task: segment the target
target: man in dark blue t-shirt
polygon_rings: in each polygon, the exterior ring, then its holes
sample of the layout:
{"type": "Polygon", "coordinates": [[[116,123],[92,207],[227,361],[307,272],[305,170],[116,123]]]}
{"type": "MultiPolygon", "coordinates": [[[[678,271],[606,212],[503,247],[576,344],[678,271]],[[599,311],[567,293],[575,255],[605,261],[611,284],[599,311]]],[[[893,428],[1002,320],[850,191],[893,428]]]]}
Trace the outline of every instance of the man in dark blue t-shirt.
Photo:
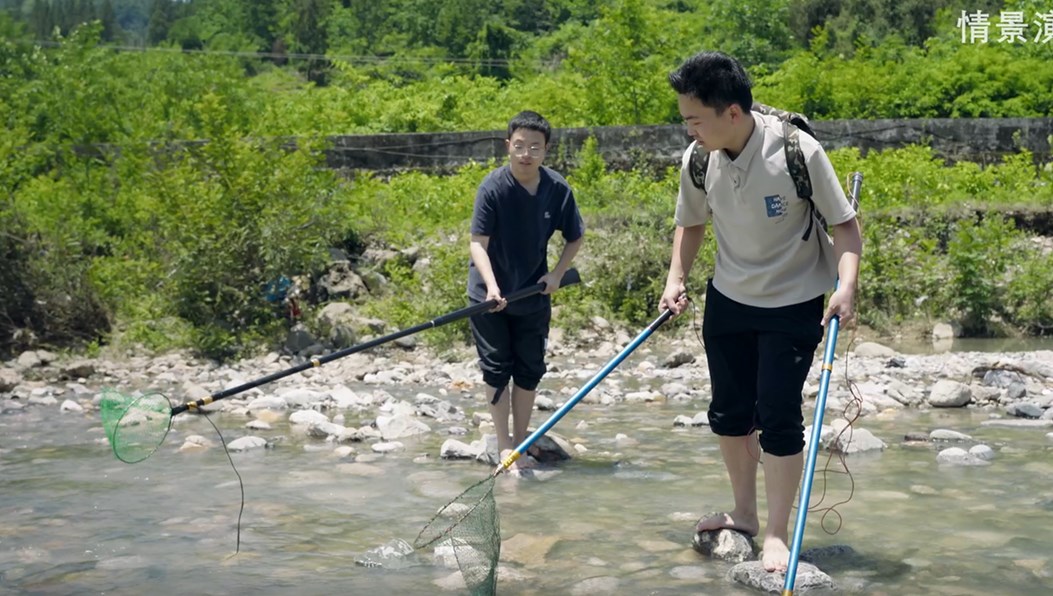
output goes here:
{"type": "MultiPolygon", "coordinates": [[[[546,371],[545,354],[551,315],[551,293],[555,291],[582,243],[584,226],[569,185],[559,173],[541,165],[551,136],[551,126],[536,112],[523,111],[510,120],[506,142],[510,162],[490,172],[479,186],[475,200],[471,230],[468,294],[472,304],[496,299],[499,305],[491,312],[471,317],[470,323],[478,354],[502,461],[526,438],[538,384],[546,371]],[[549,272],[547,264],[547,245],[556,230],[560,230],[565,241],[562,253],[555,267],[549,272]],[[508,304],[501,296],[538,283],[546,284],[543,293],[508,304]],[[514,382],[510,395],[507,390],[509,379],[514,382]],[[509,412],[512,416],[512,431],[509,435],[509,412]]],[[[532,466],[531,457],[522,457],[513,465],[513,469],[532,466]]]]}

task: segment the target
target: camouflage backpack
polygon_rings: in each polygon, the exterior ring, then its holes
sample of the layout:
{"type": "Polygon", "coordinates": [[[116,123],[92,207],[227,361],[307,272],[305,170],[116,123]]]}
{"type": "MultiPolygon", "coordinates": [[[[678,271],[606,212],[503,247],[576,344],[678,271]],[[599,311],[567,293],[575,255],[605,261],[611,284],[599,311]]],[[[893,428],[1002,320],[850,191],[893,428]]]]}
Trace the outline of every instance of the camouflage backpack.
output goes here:
{"type": "MultiPolygon", "coordinates": [[[[775,116],[783,122],[785,142],[785,155],[789,173],[795,185],[798,197],[808,201],[812,217],[801,240],[808,240],[813,226],[817,221],[822,230],[827,228],[825,220],[815,207],[812,197],[812,187],[810,177],[799,141],[799,134],[802,130],[811,137],[816,138],[807,118],[801,114],[782,110],[755,102],[751,110],[762,114],[775,116]]],[[[709,153],[701,150],[696,144],[689,163],[689,172],[695,188],[705,190],[705,178],[709,162],[709,153]]]]}

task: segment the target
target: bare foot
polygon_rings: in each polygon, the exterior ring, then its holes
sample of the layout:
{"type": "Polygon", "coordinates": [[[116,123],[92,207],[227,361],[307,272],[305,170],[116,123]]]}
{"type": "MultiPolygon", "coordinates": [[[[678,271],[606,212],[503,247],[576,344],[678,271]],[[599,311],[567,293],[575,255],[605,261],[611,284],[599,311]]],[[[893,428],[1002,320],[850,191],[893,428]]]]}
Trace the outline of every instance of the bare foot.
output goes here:
{"type": "Polygon", "coordinates": [[[696,528],[696,532],[711,531],[722,529],[733,529],[744,533],[752,537],[757,535],[759,531],[759,522],[756,515],[751,515],[739,514],[735,512],[727,513],[713,513],[702,517],[697,523],[696,528]]]}
{"type": "Polygon", "coordinates": [[[776,537],[768,537],[764,540],[762,556],[762,564],[764,569],[769,572],[784,572],[788,569],[789,550],[784,540],[776,537]]]}

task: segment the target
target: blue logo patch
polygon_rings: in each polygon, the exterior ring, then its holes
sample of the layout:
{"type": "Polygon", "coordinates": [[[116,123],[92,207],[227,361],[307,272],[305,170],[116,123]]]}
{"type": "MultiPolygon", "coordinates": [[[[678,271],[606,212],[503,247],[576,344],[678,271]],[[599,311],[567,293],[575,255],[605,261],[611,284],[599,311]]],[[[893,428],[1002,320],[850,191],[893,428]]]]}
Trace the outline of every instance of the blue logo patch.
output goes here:
{"type": "Polygon", "coordinates": [[[764,196],[767,215],[770,218],[780,217],[786,214],[787,208],[784,198],[780,195],[764,196]]]}

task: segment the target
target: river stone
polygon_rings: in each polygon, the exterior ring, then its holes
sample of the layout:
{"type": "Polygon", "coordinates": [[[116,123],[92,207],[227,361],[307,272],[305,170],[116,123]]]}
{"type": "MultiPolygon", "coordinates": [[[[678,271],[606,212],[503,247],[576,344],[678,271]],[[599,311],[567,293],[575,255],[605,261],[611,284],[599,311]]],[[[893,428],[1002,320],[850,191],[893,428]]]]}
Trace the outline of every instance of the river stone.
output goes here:
{"type": "MultiPolygon", "coordinates": [[[[762,563],[758,561],[749,561],[735,565],[730,569],[727,576],[729,580],[767,593],[782,594],[785,581],[785,573],[765,571],[762,563]]],[[[830,577],[812,564],[804,562],[799,562],[797,569],[794,588],[794,593],[804,593],[812,591],[834,591],[836,586],[830,577]]]]}
{"type": "MultiPolygon", "coordinates": [[[[722,530],[696,532],[693,539],[692,546],[696,551],[706,556],[733,563],[755,560],[758,549],[753,539],[746,534],[737,530],[721,529],[722,530]]],[[[702,517],[708,517],[716,513],[711,513],[702,517]]]]}
{"type": "Polygon", "coordinates": [[[937,456],[937,463],[941,464],[965,466],[979,466],[990,465],[989,461],[958,447],[952,447],[940,451],[937,456]]]}
{"type": "Polygon", "coordinates": [[[971,441],[972,437],[963,433],[947,429],[934,429],[929,435],[929,439],[933,441],[962,442],[971,441]]]}
{"type": "Polygon", "coordinates": [[[992,448],[984,444],[979,444],[969,448],[969,453],[981,459],[990,461],[995,458],[995,453],[992,448]]]}
{"type": "Polygon", "coordinates": [[[0,368],[0,393],[6,393],[10,392],[22,382],[22,376],[15,370],[8,368],[0,368]]]}
{"type": "Polygon", "coordinates": [[[1006,411],[1008,415],[1020,418],[1031,419],[1038,419],[1044,414],[1044,409],[1033,403],[1015,403],[1007,407],[1006,411]]]}
{"type": "Polygon", "coordinates": [[[972,400],[972,394],[968,386],[956,381],[944,379],[939,381],[931,388],[928,403],[934,407],[959,407],[967,405],[972,400]]]}
{"type": "Polygon", "coordinates": [[[265,439],[255,436],[245,436],[234,440],[228,444],[228,449],[232,451],[242,451],[264,447],[267,443],[265,439]]]}

